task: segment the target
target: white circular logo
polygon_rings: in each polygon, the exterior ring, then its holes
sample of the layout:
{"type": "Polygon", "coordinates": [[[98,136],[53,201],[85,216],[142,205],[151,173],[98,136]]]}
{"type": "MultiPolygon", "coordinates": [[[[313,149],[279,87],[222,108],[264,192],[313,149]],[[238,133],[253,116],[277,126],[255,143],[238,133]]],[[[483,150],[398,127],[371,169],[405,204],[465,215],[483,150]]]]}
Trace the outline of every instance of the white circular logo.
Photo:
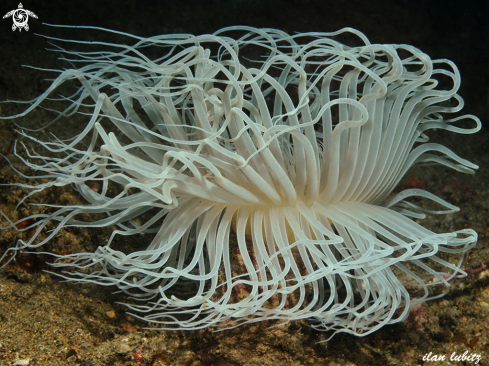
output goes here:
{"type": "Polygon", "coordinates": [[[37,19],[37,15],[32,12],[28,10],[24,9],[22,3],[19,3],[18,8],[9,12],[3,16],[3,19],[12,16],[13,22],[12,30],[14,31],[18,28],[20,32],[21,31],[23,27],[27,32],[29,30],[28,21],[29,16],[33,17],[37,19]]]}

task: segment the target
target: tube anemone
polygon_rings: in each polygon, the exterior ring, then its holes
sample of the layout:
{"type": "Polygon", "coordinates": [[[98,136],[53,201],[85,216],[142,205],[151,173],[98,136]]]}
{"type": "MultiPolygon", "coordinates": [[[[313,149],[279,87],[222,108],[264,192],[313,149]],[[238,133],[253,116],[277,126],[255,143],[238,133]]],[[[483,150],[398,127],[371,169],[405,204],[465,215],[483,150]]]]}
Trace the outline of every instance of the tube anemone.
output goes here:
{"type": "Polygon", "coordinates": [[[20,185],[36,192],[54,186],[72,185],[87,201],[86,205],[56,206],[55,213],[32,215],[37,231],[29,241],[20,241],[9,251],[28,250],[44,245],[64,227],[117,227],[108,243],[95,251],[58,255],[52,266],[71,269],[61,276],[79,282],[113,285],[140,302],[128,304],[129,308],[161,329],[197,329],[212,326],[228,327],[269,319],[290,320],[309,319],[314,328],[363,335],[407,317],[410,305],[446,294],[451,278],[465,274],[460,268],[465,252],[476,244],[477,234],[472,229],[436,234],[411,219],[423,219],[426,213],[443,214],[459,211],[457,207],[422,189],[408,189],[396,194],[392,192],[410,167],[438,163],[467,174],[478,167],[442,145],[430,142],[426,130],[441,129],[463,134],[474,133],[482,127],[477,116],[445,118],[464,106],[457,93],[461,78],[455,65],[447,60],[433,60],[412,45],[374,45],[360,32],[349,27],[333,33],[308,33],[291,36],[279,30],[230,27],[209,35],[167,35],[144,38],[123,34],[135,41],[133,46],[100,42],[67,41],[103,45],[106,51],[69,51],[57,48],[74,67],[59,74],[50,87],[21,114],[4,118],[21,118],[46,100],[63,104],[57,119],[90,110],[83,132],[69,139],[38,140],[21,129],[19,134],[42,147],[43,155],[21,144],[29,159],[14,150],[26,165],[52,180],[36,185],[20,185]],[[123,252],[113,245],[113,236],[150,233],[154,236],[144,249],[123,252]],[[74,80],[82,84],[74,94],[53,99],[48,96],[65,82],[74,80]],[[435,210],[416,205],[411,197],[429,199],[442,208],[435,210]],[[108,217],[85,222],[78,217],[103,213],[108,217]],[[457,127],[458,120],[473,120],[473,128],[457,127]],[[55,222],[55,228],[41,238],[46,224],[55,222]],[[339,36],[358,44],[350,46],[338,42],[339,36]],[[100,190],[91,189],[89,181],[100,182],[100,190]],[[446,259],[455,254],[456,261],[446,259]]]}

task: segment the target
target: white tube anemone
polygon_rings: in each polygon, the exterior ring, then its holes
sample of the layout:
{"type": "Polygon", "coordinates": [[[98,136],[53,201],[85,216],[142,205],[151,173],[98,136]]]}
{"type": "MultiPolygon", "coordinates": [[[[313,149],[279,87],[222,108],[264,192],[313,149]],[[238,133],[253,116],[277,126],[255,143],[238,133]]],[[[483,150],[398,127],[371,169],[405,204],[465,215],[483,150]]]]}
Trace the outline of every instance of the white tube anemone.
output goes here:
{"type": "Polygon", "coordinates": [[[216,325],[227,327],[268,319],[292,320],[309,318],[314,328],[365,335],[384,325],[404,319],[411,304],[445,294],[452,276],[461,276],[462,255],[476,243],[477,235],[472,229],[436,234],[408,218],[422,219],[426,213],[440,214],[458,211],[456,207],[422,189],[409,189],[392,196],[392,192],[408,169],[415,165],[440,164],[468,174],[478,167],[441,145],[428,142],[425,130],[440,129],[466,134],[480,130],[480,120],[471,115],[449,119],[444,117],[461,109],[464,101],[456,94],[461,80],[456,66],[448,60],[434,60],[410,45],[372,45],[361,32],[348,28],[332,33],[310,33],[291,36],[278,30],[231,27],[206,36],[168,35],[145,38],[128,35],[137,41],[133,46],[95,42],[68,41],[104,45],[108,51],[62,51],[75,67],[61,73],[46,92],[36,99],[24,113],[7,118],[19,118],[34,109],[64,82],[75,79],[82,83],[76,94],[58,100],[69,104],[59,115],[65,118],[90,107],[90,118],[82,132],[70,140],[41,141],[20,132],[51,153],[43,157],[31,150],[25,164],[55,180],[31,187],[36,191],[72,183],[87,201],[87,205],[58,207],[56,213],[33,215],[39,230],[28,242],[19,241],[14,251],[44,245],[65,226],[100,227],[118,225],[117,234],[155,233],[146,249],[125,253],[112,247],[112,239],[93,253],[78,253],[60,256],[53,266],[81,269],[64,275],[71,280],[115,286],[144,303],[127,305],[145,319],[158,324],[160,328],[196,329],[216,325]],[[416,205],[408,199],[414,196],[425,198],[445,207],[437,212],[416,205]],[[74,218],[77,214],[107,213],[107,218],[88,223],[74,218]],[[35,240],[48,222],[59,222],[44,240],[35,240]],[[346,35],[356,36],[357,46],[348,46],[336,40],[346,35]],[[453,124],[463,118],[474,120],[474,127],[464,129],[453,124]],[[459,254],[455,263],[439,257],[439,253],[459,254]],[[102,189],[91,190],[88,181],[100,181],[102,189]],[[445,291],[431,292],[434,286],[445,286],[445,291]],[[137,224],[135,218],[146,218],[144,224],[137,224]],[[409,293],[407,288],[416,288],[417,296],[409,293]],[[120,133],[108,132],[115,126],[120,133]]]}

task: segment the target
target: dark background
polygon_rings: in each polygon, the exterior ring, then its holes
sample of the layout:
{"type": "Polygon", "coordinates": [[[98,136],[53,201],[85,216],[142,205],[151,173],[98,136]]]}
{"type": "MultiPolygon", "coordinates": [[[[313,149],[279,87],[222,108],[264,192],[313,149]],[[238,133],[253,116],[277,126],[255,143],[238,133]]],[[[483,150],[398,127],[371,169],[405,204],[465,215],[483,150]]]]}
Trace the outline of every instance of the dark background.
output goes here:
{"type": "MultiPolygon", "coordinates": [[[[372,43],[404,43],[416,46],[434,58],[447,58],[455,62],[459,68],[462,76],[461,94],[466,102],[466,111],[480,116],[485,123],[489,118],[489,50],[489,0],[464,1],[460,0],[437,1],[433,0],[322,0],[273,0],[149,1],[83,1],[75,0],[53,1],[25,0],[24,8],[34,12],[39,18],[29,20],[29,31],[12,31],[12,18],[0,20],[0,100],[30,98],[40,94],[49,84],[42,79],[47,76],[37,71],[21,68],[22,63],[42,67],[60,67],[56,54],[45,50],[48,45],[37,33],[58,37],[97,40],[97,33],[48,27],[42,23],[98,26],[143,36],[171,33],[186,33],[199,34],[213,32],[225,26],[238,25],[279,28],[287,32],[332,31],[348,26],[358,29],[365,33],[372,43]]],[[[5,0],[0,3],[0,16],[18,7],[17,0],[5,0]]]]}

